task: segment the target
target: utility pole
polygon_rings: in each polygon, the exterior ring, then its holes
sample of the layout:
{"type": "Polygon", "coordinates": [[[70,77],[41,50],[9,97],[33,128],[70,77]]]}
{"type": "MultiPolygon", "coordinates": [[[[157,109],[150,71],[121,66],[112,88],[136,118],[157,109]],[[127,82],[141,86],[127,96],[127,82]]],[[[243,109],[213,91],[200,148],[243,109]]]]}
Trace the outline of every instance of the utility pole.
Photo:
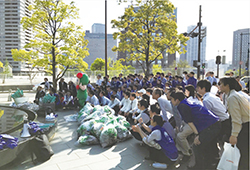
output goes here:
{"type": "Polygon", "coordinates": [[[107,74],[107,61],[108,63],[107,58],[107,0],[105,0],[105,77],[107,74]]]}
{"type": "Polygon", "coordinates": [[[240,56],[239,69],[239,76],[241,76],[241,71],[242,57],[242,38],[243,34],[241,32],[240,37],[241,37],[240,48],[240,56]]]}
{"type": "Polygon", "coordinates": [[[197,75],[197,79],[201,78],[200,77],[200,63],[199,65],[200,61],[200,54],[201,48],[200,50],[201,42],[201,25],[202,27],[201,18],[201,6],[200,4],[199,13],[199,23],[198,24],[199,28],[198,43],[198,58],[197,62],[198,60],[197,75]]]}

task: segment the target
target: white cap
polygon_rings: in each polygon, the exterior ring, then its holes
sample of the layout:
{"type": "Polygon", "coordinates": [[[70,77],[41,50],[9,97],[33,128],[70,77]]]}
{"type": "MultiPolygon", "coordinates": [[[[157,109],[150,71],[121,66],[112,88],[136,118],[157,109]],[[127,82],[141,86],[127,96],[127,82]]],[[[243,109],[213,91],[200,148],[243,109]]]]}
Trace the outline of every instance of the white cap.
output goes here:
{"type": "Polygon", "coordinates": [[[146,90],[145,89],[141,89],[137,92],[140,93],[146,94],[146,90]]]}

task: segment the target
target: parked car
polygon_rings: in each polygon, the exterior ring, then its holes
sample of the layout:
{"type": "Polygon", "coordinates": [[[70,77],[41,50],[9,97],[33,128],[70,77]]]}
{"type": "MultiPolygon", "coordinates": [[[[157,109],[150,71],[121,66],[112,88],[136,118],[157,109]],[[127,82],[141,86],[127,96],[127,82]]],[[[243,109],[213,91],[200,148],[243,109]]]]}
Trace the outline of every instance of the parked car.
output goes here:
{"type": "Polygon", "coordinates": [[[245,76],[240,79],[240,80],[244,82],[246,86],[249,80],[250,80],[250,76],[245,76]]]}
{"type": "MultiPolygon", "coordinates": [[[[33,85],[32,89],[33,91],[37,91],[38,86],[41,86],[44,90],[45,84],[45,82],[41,82],[41,83],[33,85]]],[[[49,82],[50,85],[53,86],[53,82],[49,82]]]]}

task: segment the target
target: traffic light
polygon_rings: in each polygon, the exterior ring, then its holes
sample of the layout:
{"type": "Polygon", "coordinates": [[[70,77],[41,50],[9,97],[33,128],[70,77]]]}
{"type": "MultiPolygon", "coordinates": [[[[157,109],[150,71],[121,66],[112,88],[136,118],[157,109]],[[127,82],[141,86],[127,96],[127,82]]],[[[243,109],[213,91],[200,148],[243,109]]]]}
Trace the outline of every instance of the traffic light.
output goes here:
{"type": "Polygon", "coordinates": [[[193,60],[193,65],[194,67],[198,67],[198,61],[197,60],[193,60]]]}
{"type": "Polygon", "coordinates": [[[216,56],[216,64],[221,64],[221,56],[217,55],[219,56],[216,56]]]}
{"type": "Polygon", "coordinates": [[[202,63],[202,69],[206,68],[205,67],[205,63],[202,63]]]}

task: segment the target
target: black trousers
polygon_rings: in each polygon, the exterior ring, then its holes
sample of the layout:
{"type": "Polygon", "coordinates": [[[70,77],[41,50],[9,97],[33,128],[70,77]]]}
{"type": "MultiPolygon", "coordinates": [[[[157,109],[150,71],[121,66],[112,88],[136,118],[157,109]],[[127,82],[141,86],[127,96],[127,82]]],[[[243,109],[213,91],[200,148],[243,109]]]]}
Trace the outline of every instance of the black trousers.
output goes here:
{"type": "Polygon", "coordinates": [[[249,170],[249,122],[242,124],[242,128],[237,138],[237,142],[236,146],[239,148],[241,156],[240,159],[239,163],[238,170],[249,170]]]}
{"type": "MultiPolygon", "coordinates": [[[[132,129],[130,131],[133,137],[138,140],[141,141],[142,141],[142,139],[139,133],[138,132],[134,132],[132,129]]],[[[149,132],[142,127],[141,126],[141,130],[146,134],[149,135],[149,132]]]]}
{"type": "Polygon", "coordinates": [[[159,163],[163,163],[169,165],[169,166],[173,165],[176,161],[172,161],[166,156],[162,150],[158,150],[155,148],[147,146],[148,152],[149,150],[150,159],[154,161],[159,163]]]}
{"type": "Polygon", "coordinates": [[[218,156],[217,139],[218,134],[220,133],[221,127],[221,122],[218,121],[207,128],[200,132],[199,137],[199,141],[202,143],[198,145],[193,145],[193,148],[195,156],[195,166],[196,168],[201,170],[205,169],[213,163],[214,159],[218,156]]]}

